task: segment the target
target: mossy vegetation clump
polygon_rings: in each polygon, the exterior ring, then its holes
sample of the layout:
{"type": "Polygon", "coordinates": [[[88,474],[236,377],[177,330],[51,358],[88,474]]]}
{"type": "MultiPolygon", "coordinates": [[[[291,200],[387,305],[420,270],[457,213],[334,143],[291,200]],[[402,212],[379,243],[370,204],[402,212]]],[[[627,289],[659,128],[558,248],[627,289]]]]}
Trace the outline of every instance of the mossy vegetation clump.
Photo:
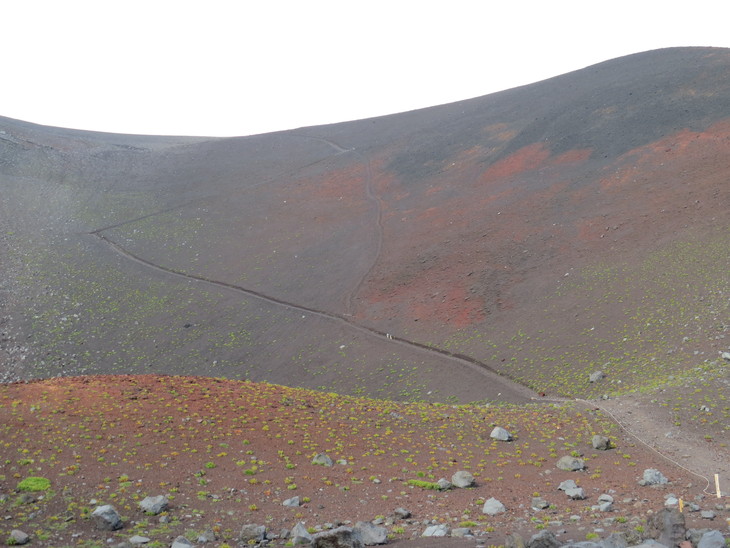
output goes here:
{"type": "Polygon", "coordinates": [[[38,477],[32,476],[24,479],[18,484],[17,488],[19,491],[34,492],[40,492],[49,490],[51,486],[51,483],[49,479],[42,477],[38,477]]]}

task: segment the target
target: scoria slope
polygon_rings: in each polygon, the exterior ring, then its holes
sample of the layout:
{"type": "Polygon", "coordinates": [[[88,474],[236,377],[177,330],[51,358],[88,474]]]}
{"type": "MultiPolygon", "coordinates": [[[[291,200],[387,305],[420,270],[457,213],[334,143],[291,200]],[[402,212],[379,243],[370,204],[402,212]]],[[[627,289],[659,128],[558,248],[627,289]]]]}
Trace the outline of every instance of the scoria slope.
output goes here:
{"type": "Polygon", "coordinates": [[[630,391],[686,376],[717,378],[727,325],[728,132],[730,128],[730,52],[721,48],[676,48],[631,55],[531,85],[471,100],[381,118],[232,139],[127,136],[65,130],[2,119],[0,163],[5,281],[5,379],[16,379],[87,373],[181,373],[264,380],[341,392],[408,399],[524,401],[535,395],[493,374],[497,372],[546,395],[589,396],[630,391]],[[601,368],[607,376],[602,383],[588,383],[588,374],[601,368]]]}

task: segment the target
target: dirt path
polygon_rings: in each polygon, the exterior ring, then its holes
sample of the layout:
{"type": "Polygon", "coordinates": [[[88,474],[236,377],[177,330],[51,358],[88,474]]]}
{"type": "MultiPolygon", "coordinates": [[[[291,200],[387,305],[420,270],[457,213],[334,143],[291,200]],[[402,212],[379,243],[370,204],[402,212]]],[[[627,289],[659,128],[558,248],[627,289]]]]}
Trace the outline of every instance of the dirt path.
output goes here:
{"type": "Polygon", "coordinates": [[[624,396],[615,399],[586,402],[582,403],[599,409],[611,418],[626,432],[639,443],[658,455],[663,459],[692,473],[696,478],[696,484],[704,489],[706,495],[716,497],[714,474],[719,474],[721,492],[726,499],[730,494],[730,450],[719,445],[727,440],[707,441],[700,430],[686,425],[676,426],[668,412],[658,409],[643,397],[624,396]]]}
{"type": "Polygon", "coordinates": [[[156,264],[132,253],[119,244],[97,230],[88,234],[101,240],[113,251],[126,259],[148,268],[176,277],[225,289],[295,311],[313,315],[334,321],[378,339],[382,342],[404,346],[421,353],[439,357],[468,368],[484,376],[493,384],[501,386],[506,401],[530,401],[537,398],[537,394],[528,388],[505,377],[486,364],[466,355],[423,344],[356,323],[346,316],[312,308],[287,301],[230,283],[211,279],[201,276],[186,273],[156,264]]]}

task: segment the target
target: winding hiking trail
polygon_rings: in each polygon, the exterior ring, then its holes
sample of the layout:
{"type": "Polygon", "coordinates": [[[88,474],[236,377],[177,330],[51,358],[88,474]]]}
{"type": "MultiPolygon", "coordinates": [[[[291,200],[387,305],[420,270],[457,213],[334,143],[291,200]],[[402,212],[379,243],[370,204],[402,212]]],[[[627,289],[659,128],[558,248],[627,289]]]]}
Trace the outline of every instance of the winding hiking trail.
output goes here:
{"type": "Polygon", "coordinates": [[[126,259],[148,268],[179,278],[201,283],[228,290],[278,306],[299,312],[313,315],[343,324],[348,327],[377,338],[383,342],[402,345],[426,354],[435,355],[459,364],[479,373],[492,382],[503,385],[506,390],[510,390],[519,399],[527,401],[535,399],[538,395],[528,388],[505,377],[486,364],[467,355],[452,352],[436,347],[430,346],[359,324],[345,316],[301,305],[253,290],[229,283],[183,272],[156,264],[132,253],[118,243],[101,233],[103,229],[88,233],[106,244],[108,248],[126,259]]]}

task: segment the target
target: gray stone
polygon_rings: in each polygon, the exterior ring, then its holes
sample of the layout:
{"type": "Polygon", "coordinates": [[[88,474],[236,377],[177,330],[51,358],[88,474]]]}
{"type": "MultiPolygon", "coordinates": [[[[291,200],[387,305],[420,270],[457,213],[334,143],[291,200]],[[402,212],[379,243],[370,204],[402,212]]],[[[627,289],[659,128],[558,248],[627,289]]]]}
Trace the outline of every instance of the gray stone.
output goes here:
{"type": "Polygon", "coordinates": [[[655,538],[660,543],[668,547],[674,547],[679,545],[685,538],[686,533],[685,522],[685,516],[676,508],[665,508],[650,516],[647,522],[647,530],[650,538],[655,538]]]}
{"type": "Polygon", "coordinates": [[[456,528],[452,529],[451,533],[451,537],[458,538],[463,538],[468,536],[472,536],[472,532],[470,528],[458,527],[460,528],[456,528]]]}
{"type": "Polygon", "coordinates": [[[701,518],[704,519],[713,520],[716,516],[715,512],[711,510],[702,510],[700,513],[701,518]]]}
{"type": "Polygon", "coordinates": [[[565,491],[569,489],[573,489],[577,488],[577,485],[574,480],[570,479],[564,481],[559,484],[558,489],[561,490],[565,491]]]}
{"type": "Polygon", "coordinates": [[[312,548],[363,548],[364,545],[359,535],[359,533],[348,527],[340,527],[315,534],[312,538],[312,548]]]}
{"type": "Polygon", "coordinates": [[[148,543],[152,540],[148,537],[146,537],[139,535],[134,535],[128,539],[128,542],[133,545],[139,545],[148,543]]]}
{"type": "Polygon", "coordinates": [[[242,526],[238,539],[240,542],[247,543],[252,543],[259,542],[265,539],[266,533],[266,526],[255,524],[247,524],[242,526]]]}
{"type": "Polygon", "coordinates": [[[452,488],[452,483],[448,481],[448,480],[444,478],[441,478],[436,482],[439,487],[440,490],[448,490],[452,488]]]}
{"type": "Polygon", "coordinates": [[[655,469],[646,469],[643,474],[643,478],[638,483],[643,486],[652,485],[668,484],[667,478],[659,471],[655,469]]]}
{"type": "Polygon", "coordinates": [[[725,548],[726,544],[725,539],[719,530],[713,530],[703,534],[696,548],[725,548]]]}
{"type": "Polygon", "coordinates": [[[426,528],[422,534],[423,537],[444,537],[449,536],[450,530],[448,526],[444,524],[440,524],[436,525],[432,525],[426,528]]]}
{"type": "Polygon", "coordinates": [[[669,507],[676,506],[679,504],[679,499],[675,496],[671,495],[667,497],[666,497],[664,503],[665,507],[669,507]]]}
{"type": "Polygon", "coordinates": [[[612,533],[606,538],[600,541],[601,548],[627,548],[628,544],[627,539],[625,533],[619,532],[612,533]]]}
{"type": "Polygon", "coordinates": [[[589,541],[580,541],[578,542],[573,542],[566,544],[562,545],[561,548],[601,548],[601,545],[597,543],[589,541]]]}
{"type": "Polygon", "coordinates": [[[506,536],[504,543],[505,548],[525,548],[525,544],[524,540],[520,534],[515,532],[506,536]]]}
{"type": "Polygon", "coordinates": [[[324,466],[329,467],[333,466],[333,461],[327,454],[322,453],[315,455],[312,460],[312,464],[324,466]]]}
{"type": "Polygon", "coordinates": [[[8,541],[8,545],[22,545],[27,544],[30,540],[30,536],[24,532],[17,529],[11,531],[8,541]]]}
{"type": "Polygon", "coordinates": [[[526,548],[557,548],[561,546],[561,544],[557,539],[552,531],[548,530],[544,530],[534,535],[533,535],[527,543],[526,548]]]}
{"type": "Polygon", "coordinates": [[[646,539],[640,544],[634,546],[633,548],[671,548],[653,539],[646,539]]]}
{"type": "Polygon", "coordinates": [[[490,438],[500,441],[512,441],[513,437],[510,432],[503,428],[496,426],[490,434],[490,438]]]}
{"type": "Polygon", "coordinates": [[[485,502],[483,506],[482,513],[493,516],[506,512],[506,508],[500,501],[493,497],[485,502]]]}
{"type": "Polygon", "coordinates": [[[369,522],[357,522],[353,529],[358,532],[362,541],[365,546],[370,546],[384,544],[387,542],[387,530],[384,528],[369,522]]]}
{"type": "Polygon", "coordinates": [[[594,435],[592,439],[592,446],[595,450],[599,450],[603,451],[611,449],[611,444],[610,439],[604,436],[598,435],[594,435]]]}
{"type": "Polygon", "coordinates": [[[601,381],[604,377],[605,379],[605,374],[601,371],[595,371],[589,375],[589,382],[591,383],[595,383],[601,381]]]}
{"type": "Polygon", "coordinates": [[[701,529],[688,529],[685,535],[685,537],[693,546],[697,546],[703,535],[712,530],[708,528],[703,528],[701,529]]]}
{"type": "Polygon", "coordinates": [[[549,507],[549,503],[543,498],[541,497],[533,497],[531,501],[531,508],[536,510],[540,510],[545,509],[549,507]]]}
{"type": "Polygon", "coordinates": [[[171,548],[189,548],[194,546],[194,544],[183,536],[178,536],[173,542],[171,546],[171,548]]]}
{"type": "Polygon", "coordinates": [[[198,536],[197,542],[203,544],[210,542],[214,542],[218,539],[214,531],[210,529],[208,529],[198,536]]]}
{"type": "Polygon", "coordinates": [[[394,510],[394,516],[399,519],[407,519],[411,517],[411,512],[405,508],[399,507],[394,510]]]}
{"type": "Polygon", "coordinates": [[[468,471],[458,471],[454,473],[451,479],[451,483],[458,488],[465,488],[473,486],[475,482],[474,476],[468,471]]]}
{"type": "Polygon", "coordinates": [[[299,496],[295,496],[295,497],[290,498],[283,501],[283,506],[288,507],[299,507],[300,505],[300,500],[299,496]]]}
{"type": "Polygon", "coordinates": [[[149,496],[142,500],[139,504],[140,509],[144,512],[153,515],[157,515],[168,509],[169,505],[169,501],[167,497],[163,495],[157,496],[149,496]]]}
{"type": "Polygon", "coordinates": [[[578,487],[571,489],[566,489],[565,492],[568,497],[573,500],[584,500],[586,497],[583,488],[578,487]]]}
{"type": "Polygon", "coordinates": [[[292,544],[296,545],[307,544],[311,544],[312,540],[312,536],[307,529],[304,523],[298,522],[291,531],[290,534],[292,544]]]}
{"type": "Polygon", "coordinates": [[[96,508],[91,514],[94,523],[97,529],[112,531],[122,528],[123,524],[120,516],[114,507],[110,505],[104,505],[96,508]]]}
{"type": "Polygon", "coordinates": [[[556,465],[559,469],[566,471],[577,471],[585,469],[585,463],[583,459],[575,457],[569,455],[565,455],[559,459],[556,465]]]}

